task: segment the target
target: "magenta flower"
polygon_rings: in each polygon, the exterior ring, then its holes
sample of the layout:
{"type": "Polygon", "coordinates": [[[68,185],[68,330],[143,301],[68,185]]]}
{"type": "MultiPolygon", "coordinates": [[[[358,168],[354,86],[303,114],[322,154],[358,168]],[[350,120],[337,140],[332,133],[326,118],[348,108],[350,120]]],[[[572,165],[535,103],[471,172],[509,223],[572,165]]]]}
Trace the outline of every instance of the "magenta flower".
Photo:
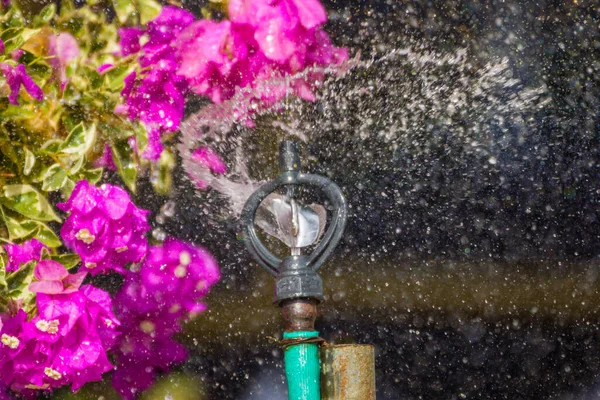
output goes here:
{"type": "Polygon", "coordinates": [[[160,15],[148,23],[147,28],[148,41],[144,46],[144,51],[148,52],[148,49],[155,49],[161,46],[168,45],[168,47],[181,31],[194,22],[194,16],[189,12],[177,7],[170,6],[166,6],[162,8],[160,15]]]}
{"type": "Polygon", "coordinates": [[[276,61],[285,61],[295,53],[301,50],[304,40],[304,36],[307,31],[318,27],[327,21],[326,12],[318,0],[281,0],[277,1],[261,0],[231,0],[228,5],[230,18],[233,22],[251,25],[255,30],[254,36],[264,54],[270,59],[276,61]]]}
{"type": "Polygon", "coordinates": [[[18,61],[20,58],[24,53],[24,51],[20,49],[16,49],[12,51],[11,51],[10,55],[11,57],[14,61],[18,61]]]}
{"type": "Polygon", "coordinates": [[[101,156],[95,160],[94,165],[97,167],[104,167],[114,172],[117,168],[114,162],[114,160],[112,156],[112,152],[108,144],[106,142],[103,152],[101,156]]]}
{"type": "MultiPolygon", "coordinates": [[[[188,355],[184,346],[171,338],[159,337],[153,337],[150,332],[146,333],[142,328],[131,332],[126,339],[121,341],[116,351],[118,355],[117,368],[112,375],[112,385],[123,398],[127,400],[136,399],[140,393],[152,385],[159,371],[168,371],[175,364],[185,361],[188,355]]],[[[148,329],[149,323],[142,322],[144,328],[148,329]]]]}
{"type": "Polygon", "coordinates": [[[131,54],[139,52],[141,48],[140,39],[144,32],[141,28],[130,27],[128,28],[123,28],[119,29],[118,33],[120,38],[121,55],[125,57],[131,54]]]}
{"type": "Polygon", "coordinates": [[[32,389],[50,389],[70,384],[75,391],[88,381],[101,380],[102,374],[113,368],[106,355],[107,350],[115,343],[118,333],[116,329],[121,323],[113,316],[111,299],[108,293],[88,285],[80,287],[83,274],[69,275],[66,269],[58,263],[47,260],[39,263],[34,276],[41,281],[31,284],[30,289],[37,292],[37,313],[30,322],[22,309],[13,316],[3,316],[0,332],[1,341],[0,352],[0,380],[2,384],[22,394],[32,389]],[[57,282],[64,286],[62,291],[57,290],[56,285],[48,282],[57,282]]]}
{"type": "Polygon", "coordinates": [[[290,80],[276,78],[292,75],[314,66],[339,65],[348,59],[347,50],[334,47],[320,27],[326,20],[326,14],[322,5],[316,0],[233,0],[228,3],[231,21],[216,22],[203,20],[194,23],[181,33],[175,45],[180,66],[177,73],[186,77],[195,93],[207,96],[214,102],[219,103],[232,97],[236,88],[250,87],[262,106],[270,106],[291,92],[312,102],[315,98],[311,88],[323,78],[323,73],[309,72],[303,77],[290,80]]]}
{"type": "Polygon", "coordinates": [[[147,73],[139,76],[134,72],[125,79],[125,86],[122,92],[126,104],[117,108],[114,112],[121,113],[126,113],[132,120],[139,119],[145,126],[148,132],[148,144],[142,156],[151,160],[158,160],[163,149],[161,141],[161,134],[178,129],[184,114],[185,100],[184,96],[188,88],[188,83],[184,78],[176,74],[177,68],[172,42],[180,32],[193,22],[194,18],[192,14],[176,7],[166,6],[162,10],[159,16],[149,23],[146,31],[129,29],[120,31],[121,39],[121,46],[123,54],[142,51],[140,62],[141,67],[150,67],[147,73]],[[148,39],[144,45],[140,47],[140,36],[146,34],[148,39]]]}
{"type": "Polygon", "coordinates": [[[236,86],[244,86],[252,81],[252,73],[248,70],[250,66],[247,59],[250,51],[243,37],[241,32],[236,31],[230,21],[215,22],[208,20],[200,20],[189,26],[179,37],[176,46],[178,50],[177,54],[180,64],[177,72],[188,79],[192,88],[197,94],[206,95],[214,102],[219,103],[231,97],[236,86]]]}
{"type": "Polygon", "coordinates": [[[147,222],[148,211],[137,208],[132,202],[127,192],[116,186],[105,184],[98,188],[83,180],[77,183],[68,201],[57,205],[62,211],[71,212],[61,229],[61,236],[67,246],[75,251],[81,257],[84,267],[94,275],[112,270],[123,273],[125,264],[140,261],[146,252],[147,242],[145,234],[150,228],[147,222]]]}
{"type": "Polygon", "coordinates": [[[109,69],[113,67],[113,64],[109,63],[106,63],[101,65],[97,68],[97,72],[100,74],[102,74],[105,72],[109,69]]]}
{"type": "Polygon", "coordinates": [[[188,313],[200,312],[204,309],[204,305],[198,301],[208,292],[209,287],[218,281],[219,275],[217,264],[209,253],[204,249],[172,239],[166,239],[162,246],[155,246],[150,248],[138,274],[134,275],[129,275],[123,288],[117,298],[122,313],[133,312],[137,314],[146,314],[151,313],[155,310],[169,310],[169,314],[174,318],[179,318],[188,313]]]}
{"type": "Polygon", "coordinates": [[[6,271],[10,272],[18,270],[22,264],[26,263],[33,260],[40,260],[44,249],[49,249],[35,238],[24,242],[20,245],[16,244],[4,244],[3,246],[8,256],[8,263],[6,267],[6,271]]]}
{"type": "Polygon", "coordinates": [[[4,54],[5,52],[5,46],[4,42],[0,39],[0,53],[4,54]]]}
{"type": "Polygon", "coordinates": [[[8,97],[10,103],[14,105],[19,105],[18,98],[20,87],[23,86],[28,93],[35,99],[42,102],[44,96],[41,89],[27,73],[24,65],[19,64],[15,67],[6,63],[0,63],[0,70],[5,77],[10,89],[10,93],[8,97]]]}
{"type": "Polygon", "coordinates": [[[184,95],[187,90],[187,83],[184,78],[175,74],[176,66],[175,61],[161,60],[140,80],[136,80],[135,72],[127,77],[122,95],[126,99],[127,113],[132,120],[138,119],[145,124],[148,134],[148,144],[143,156],[151,160],[157,160],[163,149],[160,137],[163,132],[177,130],[183,118],[185,101],[184,95]]]}
{"type": "Polygon", "coordinates": [[[229,18],[234,22],[244,24],[249,24],[256,27],[262,23],[268,23],[270,18],[265,18],[270,12],[269,8],[274,9],[281,15],[286,17],[291,25],[288,27],[293,28],[299,23],[306,29],[312,29],[325,23],[327,19],[326,10],[318,0],[230,0],[228,3],[228,10],[229,18]]]}
{"type": "Polygon", "coordinates": [[[66,69],[73,60],[79,56],[80,52],[76,39],[68,33],[64,32],[57,35],[50,35],[49,38],[48,48],[49,62],[53,69],[56,77],[63,88],[67,81],[66,74],[66,69]]]}
{"type": "Polygon", "coordinates": [[[204,305],[198,302],[208,291],[209,287],[219,280],[219,272],[216,262],[206,250],[172,239],[166,239],[162,246],[151,247],[145,260],[140,270],[141,282],[145,292],[141,294],[151,306],[159,307],[165,302],[170,305],[170,310],[172,314],[180,315],[184,312],[198,312],[204,310],[204,305]]]}
{"type": "Polygon", "coordinates": [[[115,349],[119,367],[113,374],[113,385],[124,398],[130,399],[150,385],[159,371],[166,371],[176,363],[183,361],[186,357],[185,347],[173,340],[173,335],[181,331],[181,320],[202,311],[206,306],[200,301],[210,288],[219,278],[218,268],[213,258],[203,249],[168,238],[161,247],[151,247],[138,273],[128,273],[124,286],[116,296],[118,307],[117,314],[124,323],[121,334],[115,349]]]}
{"type": "Polygon", "coordinates": [[[36,281],[32,282],[29,287],[30,291],[35,293],[54,294],[71,293],[77,291],[87,275],[85,271],[74,274],[69,274],[65,267],[59,263],[51,260],[39,261],[34,270],[34,277],[36,281]]]}

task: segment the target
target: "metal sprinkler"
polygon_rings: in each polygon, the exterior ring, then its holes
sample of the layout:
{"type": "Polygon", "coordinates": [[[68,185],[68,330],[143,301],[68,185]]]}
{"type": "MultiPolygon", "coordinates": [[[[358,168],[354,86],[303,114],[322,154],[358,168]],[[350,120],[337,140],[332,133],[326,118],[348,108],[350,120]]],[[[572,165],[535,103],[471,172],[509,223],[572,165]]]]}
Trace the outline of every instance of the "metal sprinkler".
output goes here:
{"type": "MultiPolygon", "coordinates": [[[[289,400],[321,400],[319,346],[323,342],[314,326],[317,315],[317,306],[323,299],[323,282],[316,272],[332,252],[343,235],[347,217],[346,201],[339,187],[327,178],[318,175],[301,173],[297,142],[286,140],[280,144],[280,174],[276,179],[265,184],[249,197],[242,212],[246,246],[261,266],[275,277],[275,304],[281,307],[286,326],[281,343],[285,349],[284,357],[289,400]],[[332,206],[332,214],[326,231],[327,216],[324,206],[314,204],[307,206],[299,204],[296,197],[300,186],[310,186],[323,192],[332,206]],[[277,238],[290,248],[290,255],[280,259],[269,251],[258,238],[255,228],[255,223],[268,234],[277,238]],[[315,245],[310,255],[302,254],[302,249],[315,245]]],[[[360,394],[355,399],[369,400],[374,398],[374,373],[368,367],[369,373],[367,391],[373,392],[371,397],[360,394]]],[[[367,356],[369,367],[373,362],[373,346],[359,346],[354,351],[367,356]]],[[[337,351],[325,354],[331,365],[338,365],[337,351]]],[[[334,400],[343,398],[336,396],[326,398],[334,400]]],[[[356,397],[346,397],[350,400],[356,397]]]]}

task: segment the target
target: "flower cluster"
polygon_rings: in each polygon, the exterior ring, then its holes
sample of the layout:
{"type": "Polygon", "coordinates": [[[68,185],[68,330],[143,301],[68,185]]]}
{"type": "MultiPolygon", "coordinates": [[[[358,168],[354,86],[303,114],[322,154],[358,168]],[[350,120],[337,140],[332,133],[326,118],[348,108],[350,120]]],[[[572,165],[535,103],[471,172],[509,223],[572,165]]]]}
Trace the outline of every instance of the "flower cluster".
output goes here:
{"type": "Polygon", "coordinates": [[[131,119],[140,119],[148,129],[148,146],[144,154],[146,158],[157,159],[162,151],[161,133],[178,129],[184,112],[186,91],[190,89],[197,94],[209,97],[216,104],[232,97],[237,88],[250,87],[261,105],[271,105],[285,96],[291,88],[296,95],[308,100],[314,100],[312,86],[322,78],[322,72],[310,71],[305,76],[293,78],[289,84],[276,83],[273,77],[290,76],[314,66],[326,66],[340,64],[348,59],[347,50],[333,46],[328,36],[321,28],[326,18],[325,10],[318,0],[233,0],[229,2],[229,19],[218,22],[205,19],[194,21],[193,16],[187,12],[167,5],[155,20],[149,23],[147,29],[133,28],[121,29],[121,51],[125,55],[141,51],[140,66],[149,69],[140,76],[135,72],[128,76],[122,93],[126,103],[115,111],[127,113],[131,119]],[[140,46],[140,38],[145,35],[147,42],[140,46]]]}
{"type": "Polygon", "coordinates": [[[8,262],[6,266],[6,271],[8,272],[17,271],[21,265],[33,260],[39,261],[41,259],[42,251],[49,248],[35,238],[30,240],[26,241],[21,244],[4,244],[3,246],[8,256],[8,262]]]}
{"type": "Polygon", "coordinates": [[[128,263],[140,261],[146,253],[147,247],[147,240],[145,234],[150,228],[147,222],[148,211],[137,208],[132,202],[126,191],[114,185],[104,184],[98,188],[83,180],[77,183],[68,201],[56,205],[64,211],[71,213],[61,228],[61,236],[67,246],[75,251],[81,258],[86,269],[94,275],[112,270],[119,272],[124,272],[123,266],[128,263]]]}
{"type": "MultiPolygon", "coordinates": [[[[20,64],[14,65],[11,63],[2,62],[0,65],[0,71],[4,76],[10,90],[10,93],[8,97],[10,103],[14,105],[19,105],[18,98],[21,86],[23,86],[29,95],[38,101],[42,101],[44,97],[42,89],[35,83],[32,78],[28,75],[24,65],[20,64]]],[[[0,38],[0,55],[4,54],[6,50],[4,43],[0,38]]],[[[17,50],[19,56],[13,58],[19,59],[20,51],[17,50]]]]}
{"type": "Polygon", "coordinates": [[[13,315],[3,316],[0,331],[0,382],[13,390],[20,391],[28,389],[49,389],[71,384],[74,391],[88,381],[101,380],[102,374],[113,368],[106,355],[107,350],[113,346],[118,334],[116,329],[119,324],[112,311],[112,301],[108,293],[90,285],[81,286],[85,273],[69,274],[65,267],[51,259],[38,262],[34,272],[35,281],[30,286],[30,290],[36,294],[37,314],[29,321],[26,312],[20,309],[13,315]]]}
{"type": "Polygon", "coordinates": [[[173,239],[167,239],[161,246],[151,247],[138,272],[127,275],[124,286],[116,297],[118,319],[123,320],[122,333],[115,350],[119,367],[113,374],[113,385],[124,398],[131,398],[151,384],[157,372],[167,370],[172,364],[183,361],[186,357],[185,348],[173,339],[173,335],[181,331],[181,321],[191,315],[197,314],[205,309],[202,298],[219,278],[219,273],[216,263],[209,253],[202,249],[173,239]]]}
{"type": "Polygon", "coordinates": [[[24,64],[19,64],[15,66],[8,63],[0,63],[0,71],[4,76],[11,92],[8,97],[10,103],[14,105],[19,105],[18,98],[21,86],[23,86],[27,92],[35,99],[39,101],[42,101],[44,97],[42,90],[27,73],[24,64]]]}
{"type": "MultiPolygon", "coordinates": [[[[333,46],[321,26],[327,19],[325,10],[318,0],[233,0],[228,3],[229,20],[218,22],[203,20],[195,22],[182,33],[178,41],[177,49],[181,62],[178,72],[189,80],[191,89],[196,93],[208,96],[213,101],[218,103],[233,96],[236,87],[257,86],[278,75],[293,75],[310,67],[338,64],[348,59],[347,51],[333,46]]],[[[308,78],[297,78],[291,84],[297,95],[308,100],[315,100],[310,87],[319,78],[315,75],[308,78]]],[[[260,103],[272,103],[285,96],[287,88],[272,84],[269,90],[260,90],[260,103]]]]}
{"type": "Polygon", "coordinates": [[[117,112],[126,113],[132,119],[138,119],[143,122],[148,132],[148,144],[143,154],[144,157],[153,160],[157,160],[163,149],[160,138],[162,133],[177,130],[183,117],[185,101],[184,97],[188,88],[188,84],[184,78],[176,74],[178,65],[172,45],[179,32],[192,23],[194,19],[192,14],[176,7],[166,6],[158,17],[149,23],[146,30],[135,28],[124,28],[120,30],[122,55],[127,55],[142,50],[143,54],[139,59],[140,66],[148,70],[139,78],[135,71],[125,79],[125,87],[122,94],[126,100],[124,107],[120,107],[117,112]],[[140,39],[142,35],[146,36],[147,42],[140,47],[140,39]]]}

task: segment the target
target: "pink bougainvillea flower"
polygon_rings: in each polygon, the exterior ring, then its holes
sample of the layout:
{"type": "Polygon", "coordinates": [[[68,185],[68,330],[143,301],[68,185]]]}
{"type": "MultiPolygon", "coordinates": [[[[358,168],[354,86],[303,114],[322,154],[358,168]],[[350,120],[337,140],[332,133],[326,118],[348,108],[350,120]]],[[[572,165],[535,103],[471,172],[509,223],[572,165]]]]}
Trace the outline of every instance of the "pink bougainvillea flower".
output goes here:
{"type": "Polygon", "coordinates": [[[150,324],[144,320],[140,324],[145,328],[132,331],[126,340],[121,340],[116,351],[119,355],[118,362],[118,369],[112,373],[112,385],[125,400],[132,400],[138,398],[140,392],[150,387],[159,371],[167,371],[176,364],[185,361],[188,355],[184,346],[170,337],[153,337],[150,324]],[[142,329],[146,329],[147,333],[142,329]]]}
{"type": "Polygon", "coordinates": [[[18,61],[20,58],[24,53],[24,51],[20,49],[16,49],[12,51],[11,51],[10,55],[11,57],[14,61],[18,61]]]}
{"type": "Polygon", "coordinates": [[[143,287],[147,289],[147,295],[143,297],[151,304],[158,306],[163,302],[171,305],[172,313],[179,315],[180,311],[192,312],[202,309],[203,305],[199,305],[198,301],[206,294],[208,290],[219,278],[219,272],[216,262],[206,250],[172,239],[166,239],[162,246],[151,247],[139,273],[143,287]]]}
{"type": "Polygon", "coordinates": [[[15,67],[6,63],[0,63],[0,70],[6,79],[10,89],[10,93],[8,97],[10,103],[14,105],[19,105],[18,98],[20,87],[23,86],[28,93],[35,99],[39,101],[42,101],[44,97],[42,90],[27,73],[24,65],[19,64],[15,67]]]}
{"type": "Polygon", "coordinates": [[[57,35],[50,35],[49,37],[48,48],[49,62],[53,69],[56,77],[61,83],[63,87],[67,80],[66,75],[66,68],[71,62],[79,56],[80,52],[77,41],[71,34],[64,32],[57,35]]]}
{"type": "Polygon", "coordinates": [[[347,51],[332,45],[327,34],[322,31],[321,26],[326,20],[326,14],[322,5],[316,0],[303,1],[297,0],[233,0],[228,2],[230,21],[217,22],[202,20],[192,24],[180,34],[175,45],[180,66],[177,73],[185,76],[194,92],[208,97],[214,102],[219,103],[232,97],[236,89],[250,86],[263,108],[274,104],[288,94],[293,93],[305,99],[314,101],[315,97],[312,91],[315,83],[323,79],[323,74],[310,72],[301,78],[282,79],[311,67],[338,65],[347,60],[347,51]]]}
{"type": "Polygon", "coordinates": [[[269,17],[264,17],[270,12],[269,8],[274,9],[280,14],[285,15],[285,17],[290,23],[290,28],[294,28],[298,22],[306,29],[311,29],[316,27],[325,23],[327,19],[326,11],[322,4],[317,0],[230,0],[228,3],[228,12],[230,20],[237,23],[254,25],[252,26],[256,27],[262,23],[268,22],[269,17]]]}
{"type": "Polygon", "coordinates": [[[146,126],[148,133],[148,144],[143,154],[146,159],[155,160],[159,158],[163,148],[160,138],[163,132],[174,131],[178,129],[184,114],[185,99],[184,95],[187,90],[187,82],[183,77],[175,74],[176,64],[173,60],[159,60],[143,78],[137,81],[135,72],[126,77],[125,84],[122,94],[126,101],[126,107],[127,113],[132,120],[139,119],[146,126]]]}
{"type": "Polygon", "coordinates": [[[30,284],[29,289],[31,292],[49,294],[71,293],[77,291],[88,273],[84,271],[73,274],[70,274],[64,266],[57,262],[52,260],[43,260],[38,263],[34,270],[34,278],[37,280],[30,284]]]}
{"type": "Polygon", "coordinates": [[[97,68],[97,72],[101,74],[102,74],[108,70],[109,69],[113,67],[113,64],[109,63],[106,63],[101,65],[97,68]]]}
{"type": "Polygon", "coordinates": [[[216,174],[223,174],[227,172],[227,168],[225,164],[218,154],[213,151],[207,147],[201,147],[193,152],[193,157],[201,163],[205,167],[209,169],[216,174]]]}
{"type": "Polygon", "coordinates": [[[178,318],[187,313],[200,310],[204,307],[199,301],[219,278],[218,266],[210,254],[205,250],[177,240],[168,238],[161,246],[150,247],[138,274],[129,275],[123,288],[117,298],[122,313],[131,312],[145,314],[151,313],[155,310],[169,309],[172,317],[178,318]]]}
{"type": "Polygon", "coordinates": [[[232,21],[238,23],[251,25],[255,30],[254,36],[263,52],[269,59],[282,62],[288,59],[303,46],[304,36],[308,30],[316,28],[325,23],[327,18],[325,9],[318,0],[282,0],[276,1],[262,0],[256,1],[252,0],[233,0],[228,3],[229,14],[232,21]]]}
{"type": "Polygon", "coordinates": [[[166,132],[177,130],[184,115],[185,95],[188,89],[188,83],[184,77],[177,75],[177,62],[175,58],[172,43],[180,32],[194,21],[193,14],[179,8],[165,5],[157,18],[148,23],[146,30],[128,31],[121,30],[121,46],[123,53],[138,52],[142,53],[139,60],[142,67],[150,67],[146,73],[139,75],[134,72],[125,79],[125,86],[122,92],[125,103],[117,107],[114,112],[126,114],[133,120],[140,120],[146,128],[148,133],[148,144],[141,156],[147,159],[158,160],[163,149],[161,135],[166,132]],[[141,35],[147,35],[147,42],[141,47],[139,39],[141,35]]]}
{"type": "Polygon", "coordinates": [[[26,263],[33,260],[40,260],[43,250],[49,248],[35,238],[30,240],[26,241],[21,244],[4,244],[3,246],[8,256],[8,263],[6,266],[6,270],[10,272],[18,270],[22,264],[26,263]]]}
{"type": "Polygon", "coordinates": [[[5,47],[4,43],[0,38],[0,53],[4,54],[5,52],[5,47]]]}
{"type": "Polygon", "coordinates": [[[126,264],[140,261],[146,252],[147,242],[145,234],[150,228],[147,222],[148,211],[137,208],[132,202],[127,192],[117,186],[105,184],[98,188],[83,180],[77,183],[68,201],[56,205],[62,210],[71,213],[61,228],[61,236],[68,247],[72,249],[81,257],[84,267],[94,275],[112,270],[122,273],[126,264]]]}
{"type": "Polygon", "coordinates": [[[124,285],[116,297],[117,315],[123,321],[122,332],[115,347],[118,368],[113,374],[113,385],[125,399],[133,399],[141,391],[150,386],[157,373],[167,371],[175,364],[186,359],[186,349],[172,337],[182,330],[181,321],[188,316],[193,315],[205,309],[202,299],[209,289],[219,278],[219,272],[215,261],[204,249],[172,239],[167,239],[162,246],[151,247],[138,273],[131,273],[127,275],[124,285]]]}
{"type": "Polygon", "coordinates": [[[112,156],[112,152],[109,145],[107,144],[106,143],[102,154],[99,158],[95,160],[94,165],[97,167],[103,167],[107,168],[112,171],[114,171],[117,169],[112,156]]]}
{"type": "Polygon", "coordinates": [[[120,30],[118,32],[120,39],[121,56],[127,56],[139,52],[141,48],[140,39],[144,32],[144,30],[140,28],[132,27],[118,29],[120,30]]]}
{"type": "Polygon", "coordinates": [[[180,35],[176,44],[179,63],[177,73],[187,78],[193,90],[198,94],[205,95],[215,102],[219,103],[231,97],[236,87],[249,80],[247,69],[251,66],[247,61],[249,50],[241,33],[234,29],[230,21],[215,22],[208,20],[200,20],[191,25],[180,35]]]}
{"type": "MultiPolygon", "coordinates": [[[[238,88],[248,88],[260,108],[271,106],[289,94],[294,94],[304,99],[315,101],[314,87],[324,76],[323,72],[308,71],[301,77],[288,78],[311,67],[323,67],[340,64],[347,60],[347,50],[334,47],[321,27],[326,20],[326,11],[318,0],[232,0],[228,2],[230,20],[219,21],[201,20],[194,22],[191,13],[168,5],[156,19],[150,22],[145,30],[120,31],[122,53],[140,52],[139,61],[143,69],[127,76],[122,94],[124,104],[117,106],[115,112],[143,122],[148,134],[148,144],[142,155],[151,160],[158,159],[163,149],[161,139],[164,133],[177,130],[183,117],[187,90],[205,96],[218,104],[233,97],[238,88]],[[146,35],[146,41],[142,46],[139,38],[146,35]]],[[[252,111],[246,110],[241,113],[246,124],[253,124],[247,115],[252,111]]]]}
{"type": "Polygon", "coordinates": [[[80,286],[85,274],[69,274],[65,267],[54,261],[46,260],[40,262],[34,272],[36,281],[30,285],[30,289],[36,293],[36,310],[30,322],[26,313],[20,309],[13,315],[2,315],[2,324],[0,328],[0,383],[25,396],[28,390],[52,389],[70,384],[75,392],[86,382],[102,380],[102,374],[113,368],[107,357],[107,352],[114,344],[118,336],[117,328],[120,324],[112,312],[112,300],[107,292],[89,285],[80,286]]]}
{"type": "Polygon", "coordinates": [[[192,13],[177,7],[169,6],[162,7],[161,14],[147,24],[147,29],[148,41],[144,46],[145,50],[151,48],[155,48],[164,45],[170,45],[179,33],[193,22],[194,22],[194,17],[192,13]]]}

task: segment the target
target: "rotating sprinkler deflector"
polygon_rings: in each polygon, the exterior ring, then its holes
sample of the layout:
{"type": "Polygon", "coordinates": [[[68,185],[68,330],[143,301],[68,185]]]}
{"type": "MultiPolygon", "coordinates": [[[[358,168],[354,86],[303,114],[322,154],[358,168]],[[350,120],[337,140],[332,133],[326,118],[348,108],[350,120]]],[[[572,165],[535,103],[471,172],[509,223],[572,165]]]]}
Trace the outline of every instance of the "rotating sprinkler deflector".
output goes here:
{"type": "MultiPolygon", "coordinates": [[[[346,201],[339,187],[328,179],[319,175],[301,173],[297,142],[286,140],[280,144],[280,173],[278,177],[262,186],[249,197],[242,212],[245,242],[250,252],[261,266],[275,277],[275,304],[281,306],[286,325],[282,343],[285,349],[284,356],[289,400],[321,400],[319,346],[323,342],[314,326],[317,314],[317,304],[323,300],[323,282],[316,272],[332,252],[343,235],[347,217],[346,201]],[[299,204],[296,197],[301,186],[308,186],[320,191],[326,196],[332,209],[332,215],[326,231],[326,211],[323,206],[314,204],[307,206],[299,204]],[[277,238],[290,248],[290,255],[280,259],[267,249],[256,234],[255,223],[268,234],[277,238]],[[313,251],[309,255],[302,254],[302,249],[314,245],[313,251]]],[[[355,368],[324,368],[324,400],[368,400],[375,399],[373,348],[369,346],[356,346],[362,349],[355,354],[365,354],[367,367],[360,371],[355,368]],[[340,381],[340,374],[345,375],[350,374],[354,378],[341,380],[352,382],[354,394],[341,394],[348,391],[335,383],[340,381]]],[[[333,360],[331,354],[340,354],[344,357],[346,350],[341,348],[336,353],[327,352],[326,360],[333,360]]]]}

